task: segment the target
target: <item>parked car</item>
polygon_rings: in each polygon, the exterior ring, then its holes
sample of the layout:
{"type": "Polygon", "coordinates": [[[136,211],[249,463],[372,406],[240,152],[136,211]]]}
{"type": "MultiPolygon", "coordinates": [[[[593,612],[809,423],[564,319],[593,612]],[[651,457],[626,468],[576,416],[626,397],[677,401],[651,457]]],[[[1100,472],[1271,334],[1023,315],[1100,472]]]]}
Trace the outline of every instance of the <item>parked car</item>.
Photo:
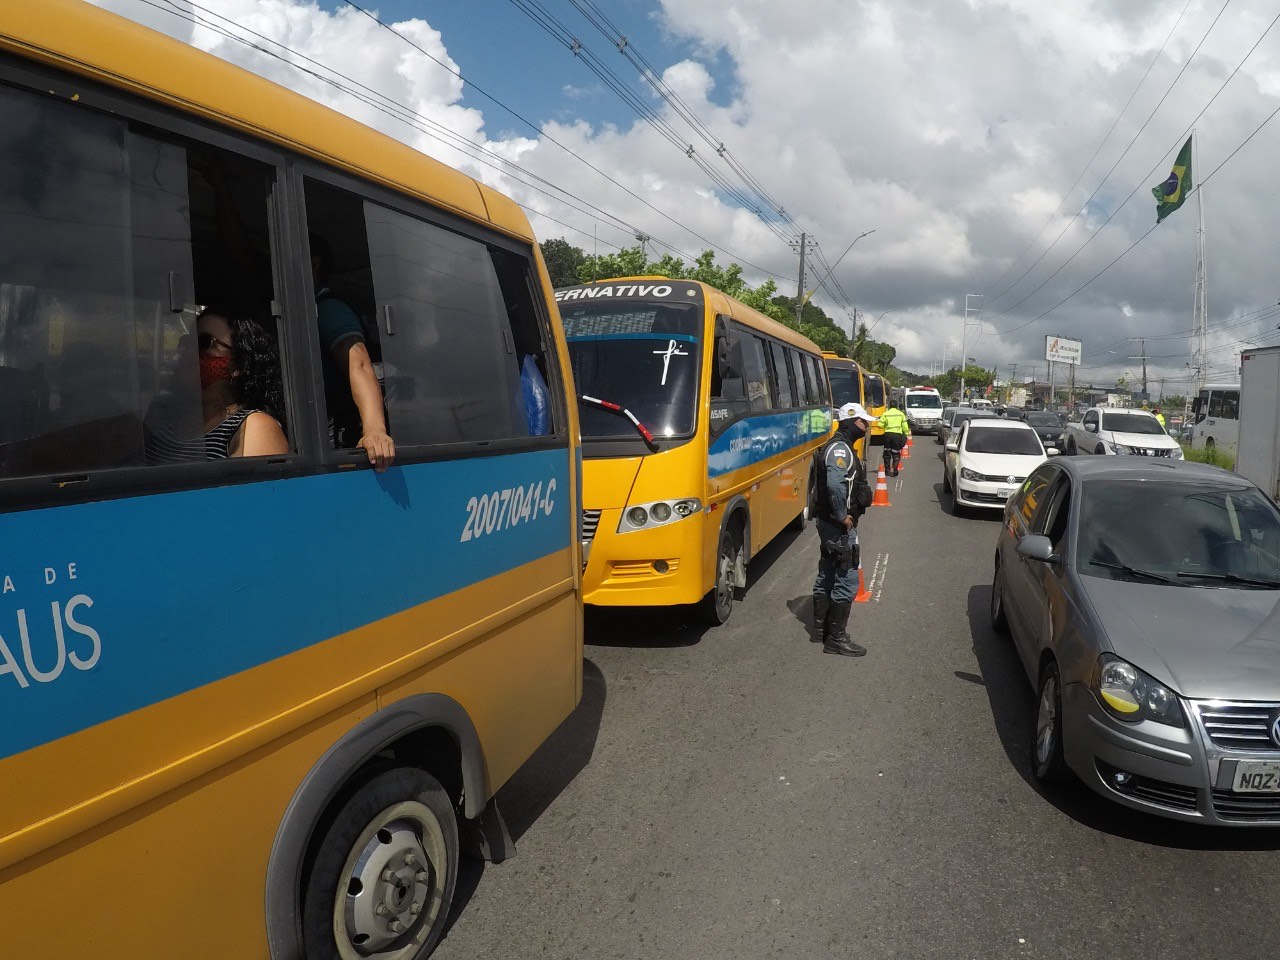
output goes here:
{"type": "Polygon", "coordinates": [[[947,410],[943,410],[943,418],[938,428],[940,441],[945,444],[946,440],[958,433],[961,424],[969,419],[994,417],[994,413],[990,411],[980,410],[970,407],[958,406],[950,409],[950,417],[947,410]]]}
{"type": "Polygon", "coordinates": [[[1048,453],[1033,429],[1025,423],[992,417],[978,417],[965,420],[956,438],[945,443],[942,482],[944,492],[951,493],[951,512],[958,516],[967,506],[1000,509],[1030,473],[1046,459],[1048,453]]]}
{"type": "Polygon", "coordinates": [[[1066,419],[1064,415],[1048,411],[1025,411],[1019,418],[1033,428],[1046,446],[1054,446],[1061,450],[1063,446],[1062,439],[1066,426],[1066,419]]]}
{"type": "Polygon", "coordinates": [[[1125,806],[1184,821],[1232,825],[1280,826],[1280,519],[1280,512],[1256,486],[1235,474],[1205,465],[1166,458],[1055,458],[1036,469],[1007,503],[996,549],[989,618],[996,631],[1009,634],[1038,700],[1029,740],[1033,774],[1044,781],[1078,778],[1095,791],[1125,806]]]}
{"type": "Polygon", "coordinates": [[[1182,458],[1182,451],[1177,441],[1168,435],[1151,412],[1140,410],[1101,408],[1094,407],[1086,410],[1079,422],[1069,422],[1064,437],[1067,455],[1083,454],[1132,455],[1178,459],[1182,458]]]}

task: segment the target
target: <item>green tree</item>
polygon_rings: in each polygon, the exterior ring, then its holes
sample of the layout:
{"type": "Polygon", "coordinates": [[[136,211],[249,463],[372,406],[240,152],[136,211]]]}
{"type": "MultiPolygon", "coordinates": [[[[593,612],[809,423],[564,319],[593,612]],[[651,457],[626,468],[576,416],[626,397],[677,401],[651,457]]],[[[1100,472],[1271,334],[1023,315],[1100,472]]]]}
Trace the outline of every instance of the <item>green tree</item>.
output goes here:
{"type": "Polygon", "coordinates": [[[561,238],[555,238],[539,243],[549,273],[552,285],[557,288],[579,283],[580,268],[586,257],[585,252],[561,238]]]}

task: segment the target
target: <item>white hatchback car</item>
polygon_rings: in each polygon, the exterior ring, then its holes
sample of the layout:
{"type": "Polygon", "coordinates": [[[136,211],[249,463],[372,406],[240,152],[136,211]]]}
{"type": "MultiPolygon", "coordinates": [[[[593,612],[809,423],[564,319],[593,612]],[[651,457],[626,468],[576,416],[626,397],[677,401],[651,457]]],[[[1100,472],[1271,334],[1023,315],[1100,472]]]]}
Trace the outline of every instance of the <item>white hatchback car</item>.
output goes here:
{"type": "Polygon", "coordinates": [[[944,491],[951,494],[951,512],[957,516],[967,507],[1001,509],[1030,473],[1050,456],[1058,453],[1057,448],[1044,446],[1034,429],[1026,422],[994,418],[982,418],[964,421],[957,437],[946,442],[942,484],[944,491]]]}

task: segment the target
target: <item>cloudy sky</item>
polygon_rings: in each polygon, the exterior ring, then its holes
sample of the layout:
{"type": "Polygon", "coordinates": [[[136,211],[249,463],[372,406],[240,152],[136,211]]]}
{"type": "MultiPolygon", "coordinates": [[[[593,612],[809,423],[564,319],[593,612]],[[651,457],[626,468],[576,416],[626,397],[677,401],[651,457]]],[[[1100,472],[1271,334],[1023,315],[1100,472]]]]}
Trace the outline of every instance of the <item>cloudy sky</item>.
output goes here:
{"type": "Polygon", "coordinates": [[[338,0],[93,0],[351,114],[502,189],[525,206],[539,235],[603,252],[649,237],[648,248],[693,257],[706,248],[794,295],[800,231],[815,241],[807,289],[863,234],[814,296],[847,329],[855,308],[877,339],[897,345],[900,366],[924,371],[965,354],[1005,376],[1045,375],[1044,336],[1071,336],[1085,345],[1078,381],[1140,380],[1144,347],[1152,394],[1184,392],[1191,372],[1198,205],[1195,196],[1156,228],[1152,186],[1164,180],[1183,141],[1195,129],[1206,247],[1209,379],[1235,379],[1241,348],[1280,343],[1280,282],[1271,217],[1279,204],[1274,158],[1280,137],[1280,5],[1270,0],[795,0],[361,0],[360,8],[338,0]],[[418,115],[411,125],[370,104],[372,96],[418,115]],[[641,68],[652,68],[667,98],[641,79],[641,68]]]}

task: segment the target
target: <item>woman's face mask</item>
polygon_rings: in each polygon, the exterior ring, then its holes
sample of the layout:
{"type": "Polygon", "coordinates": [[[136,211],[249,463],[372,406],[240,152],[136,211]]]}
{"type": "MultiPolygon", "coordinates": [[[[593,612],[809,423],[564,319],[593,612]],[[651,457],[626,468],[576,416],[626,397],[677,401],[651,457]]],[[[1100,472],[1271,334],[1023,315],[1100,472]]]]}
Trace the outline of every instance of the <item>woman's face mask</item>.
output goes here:
{"type": "Polygon", "coordinates": [[[216,382],[230,378],[231,356],[214,356],[204,352],[200,357],[200,381],[202,389],[206,389],[216,382]]]}

